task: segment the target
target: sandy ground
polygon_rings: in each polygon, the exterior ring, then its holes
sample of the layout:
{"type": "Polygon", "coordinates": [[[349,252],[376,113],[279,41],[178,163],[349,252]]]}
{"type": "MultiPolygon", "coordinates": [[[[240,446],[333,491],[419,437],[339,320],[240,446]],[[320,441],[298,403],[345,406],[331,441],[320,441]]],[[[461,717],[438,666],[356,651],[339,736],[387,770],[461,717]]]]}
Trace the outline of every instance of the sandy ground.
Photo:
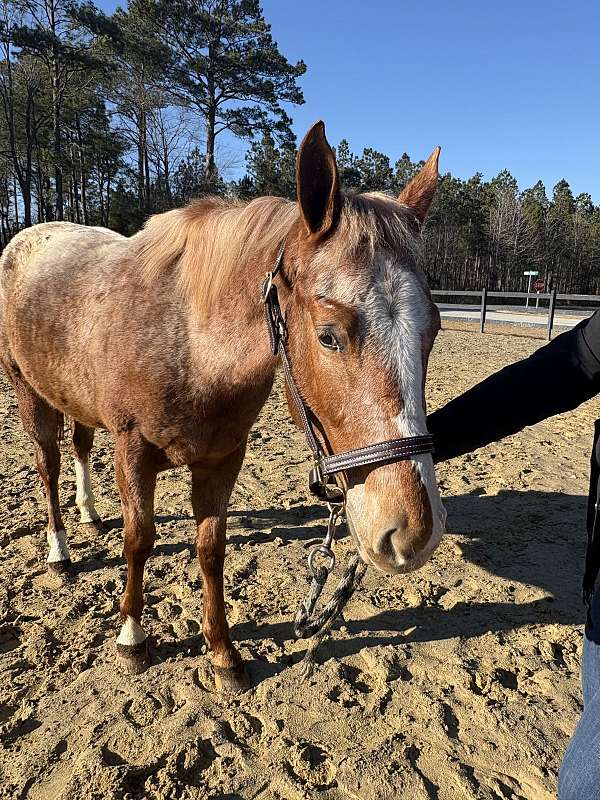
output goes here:
{"type": "MultiPolygon", "coordinates": [[[[431,562],[417,574],[388,578],[371,570],[321,655],[319,671],[302,684],[298,664],[306,645],[293,639],[290,621],[306,589],[306,549],[323,531],[323,511],[306,494],[306,449],[300,433],[291,428],[279,386],[251,435],[249,451],[230,509],[226,588],[232,634],[249,666],[254,688],[233,700],[215,694],[200,629],[202,588],[190,547],[193,531],[185,470],[162,475],[157,494],[158,542],[146,572],[144,626],[153,636],[153,666],[142,676],[123,675],[114,664],[119,599],[124,585],[120,510],[112,472],[110,439],[99,433],[92,458],[98,508],[112,528],[101,538],[77,525],[74,476],[66,444],[61,489],[72,554],[80,569],[73,585],[63,585],[45,574],[45,522],[31,448],[20,427],[13,397],[4,381],[0,386],[1,459],[0,464],[0,797],[40,800],[118,800],[183,798],[322,800],[409,798],[413,800],[545,800],[554,796],[557,768],[580,709],[579,669],[582,611],[579,586],[584,546],[585,489],[593,420],[599,411],[596,401],[437,470],[449,517],[449,532],[431,562]]],[[[445,331],[436,342],[427,389],[432,409],[508,362],[527,355],[542,343],[532,339],[445,331]]],[[[337,545],[340,556],[352,547],[347,538],[337,545]]]]}

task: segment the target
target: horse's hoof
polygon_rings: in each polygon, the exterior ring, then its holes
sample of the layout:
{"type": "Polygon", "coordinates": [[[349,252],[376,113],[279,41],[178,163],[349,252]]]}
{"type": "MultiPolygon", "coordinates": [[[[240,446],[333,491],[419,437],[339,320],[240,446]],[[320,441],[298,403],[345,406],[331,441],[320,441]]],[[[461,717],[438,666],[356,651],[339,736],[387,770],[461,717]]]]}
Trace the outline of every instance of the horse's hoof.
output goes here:
{"type": "Polygon", "coordinates": [[[53,577],[58,577],[65,581],[71,579],[73,576],[73,566],[70,559],[66,559],[61,561],[49,562],[47,564],[47,572],[53,577]]]}
{"type": "Polygon", "coordinates": [[[147,670],[150,665],[150,658],[147,638],[143,642],[133,645],[116,644],[117,652],[116,660],[118,665],[127,673],[135,675],[140,674],[147,670]]]}
{"type": "Polygon", "coordinates": [[[91,532],[99,534],[104,534],[108,533],[108,528],[102,520],[98,519],[92,521],[80,523],[81,526],[91,532]]]}
{"type": "Polygon", "coordinates": [[[250,682],[248,674],[243,663],[243,661],[233,667],[221,667],[213,664],[215,687],[217,692],[227,694],[238,694],[247,690],[250,686],[250,682]]]}

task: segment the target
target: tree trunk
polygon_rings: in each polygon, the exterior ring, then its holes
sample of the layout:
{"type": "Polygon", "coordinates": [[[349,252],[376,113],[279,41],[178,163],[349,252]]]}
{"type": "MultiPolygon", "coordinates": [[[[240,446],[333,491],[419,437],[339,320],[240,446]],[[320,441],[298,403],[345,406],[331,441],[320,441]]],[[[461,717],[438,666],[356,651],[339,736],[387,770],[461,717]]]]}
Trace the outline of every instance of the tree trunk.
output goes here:
{"type": "Polygon", "coordinates": [[[63,182],[62,167],[61,168],[62,150],[59,102],[57,94],[55,91],[53,80],[53,119],[54,141],[53,149],[54,161],[55,187],[55,193],[56,219],[62,221],[64,217],[63,182]]]}
{"type": "Polygon", "coordinates": [[[207,183],[211,185],[215,184],[217,180],[217,172],[215,160],[215,143],[216,113],[216,109],[213,103],[209,101],[208,110],[206,120],[206,138],[207,136],[206,149],[205,166],[207,183]]]}
{"type": "Polygon", "coordinates": [[[53,37],[52,54],[50,64],[52,91],[53,131],[53,152],[54,162],[56,219],[62,221],[64,217],[62,160],[61,121],[61,100],[59,56],[54,3],[48,3],[47,7],[49,11],[48,17],[49,25],[53,37]]]}
{"type": "MultiPolygon", "coordinates": [[[[217,177],[217,173],[215,160],[216,114],[217,109],[216,100],[216,93],[213,75],[209,68],[207,76],[207,97],[206,120],[206,156],[205,160],[206,178],[209,185],[216,183],[217,177]]],[[[209,63],[213,61],[215,56],[213,45],[209,43],[208,52],[209,63]]]]}
{"type": "Polygon", "coordinates": [[[173,206],[172,194],[170,184],[170,175],[169,152],[163,133],[163,155],[164,177],[165,195],[169,209],[173,206]]]}
{"type": "Polygon", "coordinates": [[[107,177],[106,205],[106,219],[105,223],[106,227],[109,227],[110,220],[111,198],[111,174],[108,170],[107,177]]]}
{"type": "Polygon", "coordinates": [[[104,178],[102,170],[100,160],[97,161],[98,183],[99,200],[100,212],[100,223],[103,227],[104,224],[105,216],[104,187],[103,185],[104,181],[104,178]]]}
{"type": "Polygon", "coordinates": [[[70,153],[71,167],[71,177],[70,181],[72,186],[73,206],[72,217],[74,217],[77,224],[81,224],[81,210],[79,186],[76,164],[75,145],[71,139],[70,153]]]}
{"type": "Polygon", "coordinates": [[[53,207],[51,201],[51,191],[50,178],[47,173],[45,176],[45,189],[44,193],[45,213],[45,217],[46,221],[53,221],[53,207]]]}
{"type": "MultiPolygon", "coordinates": [[[[2,248],[4,248],[10,239],[7,222],[8,222],[8,212],[5,211],[3,202],[0,208],[0,229],[2,248]]],[[[6,179],[4,181],[4,190],[3,194],[9,199],[8,187],[8,183],[6,179]]]]}
{"type": "Polygon", "coordinates": [[[81,194],[81,201],[83,222],[84,226],[89,224],[89,220],[87,204],[87,178],[85,168],[83,153],[83,140],[79,114],[76,117],[76,127],[78,147],[78,154],[81,194]]]}
{"type": "Polygon", "coordinates": [[[46,221],[44,195],[44,191],[43,172],[40,160],[39,147],[38,147],[36,155],[36,162],[37,168],[36,172],[37,212],[37,221],[42,222],[46,221]]]}
{"type": "MultiPolygon", "coordinates": [[[[33,139],[32,134],[32,108],[33,98],[30,90],[28,91],[25,118],[25,132],[26,136],[25,149],[26,155],[25,168],[22,167],[16,132],[14,86],[10,47],[5,41],[4,46],[4,61],[6,72],[6,90],[2,92],[3,107],[5,119],[7,124],[8,141],[13,171],[13,176],[18,182],[23,201],[24,227],[29,227],[31,223],[31,196],[33,139]]],[[[15,204],[16,214],[18,220],[18,205],[15,193],[15,204]]]]}
{"type": "Polygon", "coordinates": [[[16,230],[19,230],[20,227],[19,222],[18,196],[17,187],[17,182],[16,177],[13,176],[13,193],[15,209],[15,222],[16,230]]]}
{"type": "Polygon", "coordinates": [[[21,192],[23,204],[23,227],[30,227],[32,224],[32,212],[31,175],[30,178],[24,182],[24,184],[21,188],[21,192]]]}
{"type": "Polygon", "coordinates": [[[140,107],[138,115],[137,169],[138,199],[139,207],[142,212],[148,208],[148,200],[146,191],[147,185],[146,169],[147,159],[147,124],[146,113],[144,109],[140,107]]]}
{"type": "Polygon", "coordinates": [[[25,123],[26,143],[26,156],[24,182],[21,186],[21,192],[23,200],[24,212],[24,227],[30,227],[32,223],[31,207],[32,203],[33,167],[33,152],[36,140],[35,132],[35,110],[34,97],[31,90],[28,91],[25,123]]]}
{"type": "Polygon", "coordinates": [[[145,210],[148,214],[152,209],[151,195],[150,172],[148,153],[147,146],[147,140],[145,144],[144,159],[144,172],[145,194],[145,210]]]}

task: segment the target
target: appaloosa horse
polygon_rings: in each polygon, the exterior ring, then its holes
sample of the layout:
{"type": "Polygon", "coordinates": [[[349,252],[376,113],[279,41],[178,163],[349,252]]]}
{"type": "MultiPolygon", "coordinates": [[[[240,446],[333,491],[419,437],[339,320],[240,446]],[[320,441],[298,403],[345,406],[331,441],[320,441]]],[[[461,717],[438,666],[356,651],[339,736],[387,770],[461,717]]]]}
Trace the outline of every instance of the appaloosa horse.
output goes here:
{"type": "MultiPolygon", "coordinates": [[[[190,466],[199,563],[204,582],[203,632],[212,656],[217,686],[239,688],[247,683],[243,664],[230,639],[222,594],[227,504],[243,460],[248,432],[271,390],[277,364],[265,328],[261,282],[285,247],[277,282],[294,382],[317,423],[323,448],[331,454],[385,440],[426,434],[424,383],[429,353],[439,326],[439,316],[416,262],[422,224],[437,186],[439,147],[397,199],[381,194],[344,195],[340,188],[335,158],[320,121],[306,134],[297,158],[297,202],[269,197],[245,204],[211,197],[154,217],[131,239],[105,229],[62,222],[39,224],[16,235],[0,260],[0,360],[14,388],[23,425],[33,441],[48,504],[48,568],[57,573],[72,567],[57,494],[60,463],[58,440],[64,414],[72,418],[78,505],[83,524],[97,521],[87,464],[96,426],[114,435],[116,476],[123,510],[127,583],[121,606],[123,625],[116,645],[122,661],[136,671],[147,665],[146,635],[141,625],[144,566],[156,540],[153,505],[157,473],[173,466],[190,466]]],[[[357,467],[342,474],[351,531],[363,559],[384,572],[400,573],[422,566],[439,542],[445,522],[430,453],[399,462],[357,467]]]]}

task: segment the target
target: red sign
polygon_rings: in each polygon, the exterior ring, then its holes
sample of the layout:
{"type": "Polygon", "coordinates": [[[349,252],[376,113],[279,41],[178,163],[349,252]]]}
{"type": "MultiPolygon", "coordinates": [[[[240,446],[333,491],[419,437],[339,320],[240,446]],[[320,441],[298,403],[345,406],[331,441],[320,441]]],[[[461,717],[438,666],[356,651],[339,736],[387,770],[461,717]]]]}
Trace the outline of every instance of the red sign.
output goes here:
{"type": "Polygon", "coordinates": [[[542,279],[538,279],[534,282],[533,287],[534,291],[539,293],[544,292],[545,286],[545,281],[542,279]]]}

